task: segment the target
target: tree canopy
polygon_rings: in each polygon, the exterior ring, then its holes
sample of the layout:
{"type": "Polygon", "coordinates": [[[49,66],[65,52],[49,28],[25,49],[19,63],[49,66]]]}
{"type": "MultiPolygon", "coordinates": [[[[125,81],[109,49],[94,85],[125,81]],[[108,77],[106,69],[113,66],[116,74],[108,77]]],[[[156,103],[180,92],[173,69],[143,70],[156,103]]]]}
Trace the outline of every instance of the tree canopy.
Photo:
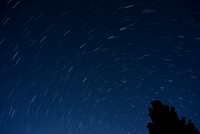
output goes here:
{"type": "Polygon", "coordinates": [[[151,101],[152,107],[153,108],[149,107],[149,115],[152,121],[153,122],[149,122],[147,126],[148,129],[150,134],[200,134],[200,133],[195,127],[195,126],[190,119],[189,119],[187,123],[186,122],[186,118],[184,117],[179,120],[179,118],[176,112],[174,107],[169,108],[169,106],[167,105],[163,105],[162,102],[158,101],[151,101]]]}

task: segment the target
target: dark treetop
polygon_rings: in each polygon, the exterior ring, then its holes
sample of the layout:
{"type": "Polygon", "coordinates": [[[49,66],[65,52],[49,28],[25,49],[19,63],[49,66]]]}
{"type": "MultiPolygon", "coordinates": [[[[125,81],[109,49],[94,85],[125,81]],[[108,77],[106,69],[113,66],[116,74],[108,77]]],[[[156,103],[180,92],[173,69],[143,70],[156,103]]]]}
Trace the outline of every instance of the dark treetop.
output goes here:
{"type": "Polygon", "coordinates": [[[170,110],[168,105],[164,105],[159,101],[154,101],[150,104],[152,104],[153,108],[149,108],[149,112],[150,112],[149,116],[151,117],[152,123],[148,123],[148,127],[150,134],[200,134],[198,130],[196,129],[194,125],[191,121],[190,118],[187,124],[186,123],[186,119],[184,116],[180,121],[174,107],[171,107],[170,110]]]}

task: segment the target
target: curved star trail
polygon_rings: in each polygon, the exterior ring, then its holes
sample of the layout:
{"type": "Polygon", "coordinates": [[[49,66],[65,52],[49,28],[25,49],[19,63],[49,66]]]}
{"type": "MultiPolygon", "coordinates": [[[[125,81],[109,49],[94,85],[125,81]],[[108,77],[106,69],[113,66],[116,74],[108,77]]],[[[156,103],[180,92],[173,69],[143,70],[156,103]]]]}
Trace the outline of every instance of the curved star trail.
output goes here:
{"type": "Polygon", "coordinates": [[[200,53],[200,3],[196,0],[188,1],[171,0],[167,1],[161,0],[157,0],[147,1],[143,0],[125,1],[118,0],[111,2],[103,0],[85,1],[75,0],[45,1],[2,0],[0,3],[0,133],[5,134],[148,134],[147,123],[151,120],[148,116],[148,108],[152,100],[160,100],[165,104],[175,107],[179,117],[185,116],[187,119],[191,118],[197,128],[200,129],[200,53]]]}

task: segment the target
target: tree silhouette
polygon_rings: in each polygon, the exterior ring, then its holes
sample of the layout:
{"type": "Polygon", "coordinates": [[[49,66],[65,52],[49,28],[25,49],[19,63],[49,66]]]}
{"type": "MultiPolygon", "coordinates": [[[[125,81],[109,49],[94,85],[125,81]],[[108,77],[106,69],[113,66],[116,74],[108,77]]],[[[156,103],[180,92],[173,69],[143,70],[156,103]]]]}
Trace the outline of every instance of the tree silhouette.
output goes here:
{"type": "Polygon", "coordinates": [[[200,133],[195,127],[189,118],[189,120],[187,124],[186,123],[186,119],[184,116],[180,121],[174,107],[171,107],[170,110],[168,105],[164,105],[159,101],[152,101],[151,103],[153,108],[150,108],[149,106],[149,115],[152,121],[152,124],[150,121],[147,126],[150,134],[200,134],[200,133]]]}

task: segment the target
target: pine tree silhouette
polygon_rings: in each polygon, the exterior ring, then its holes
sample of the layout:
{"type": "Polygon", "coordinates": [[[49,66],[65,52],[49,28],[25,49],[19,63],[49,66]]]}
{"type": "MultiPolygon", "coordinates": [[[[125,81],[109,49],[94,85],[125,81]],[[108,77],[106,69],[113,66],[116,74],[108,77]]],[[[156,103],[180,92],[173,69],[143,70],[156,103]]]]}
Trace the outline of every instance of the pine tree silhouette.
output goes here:
{"type": "Polygon", "coordinates": [[[200,133],[195,127],[189,118],[189,120],[187,124],[186,123],[186,119],[184,116],[180,121],[174,107],[171,107],[170,110],[168,105],[164,105],[159,101],[152,101],[151,103],[153,108],[150,108],[149,106],[149,116],[151,117],[152,123],[150,122],[148,123],[147,128],[149,129],[149,133],[152,134],[200,134],[200,133]]]}

